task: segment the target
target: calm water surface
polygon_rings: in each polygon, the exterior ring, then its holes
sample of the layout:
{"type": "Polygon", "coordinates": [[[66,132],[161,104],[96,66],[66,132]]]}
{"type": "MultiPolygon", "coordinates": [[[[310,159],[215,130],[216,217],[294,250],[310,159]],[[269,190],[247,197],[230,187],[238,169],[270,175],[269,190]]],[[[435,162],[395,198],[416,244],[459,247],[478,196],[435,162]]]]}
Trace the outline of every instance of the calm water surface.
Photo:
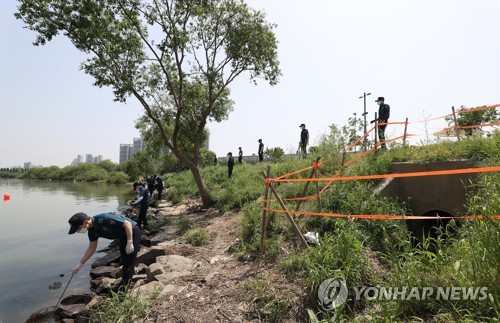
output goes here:
{"type": "MultiPolygon", "coordinates": [[[[70,269],[78,263],[88,244],[88,237],[83,234],[68,235],[69,225],[67,221],[74,213],[83,212],[91,216],[105,212],[118,212],[127,207],[126,202],[132,198],[134,194],[130,185],[118,185],[40,181],[29,181],[0,179],[0,222],[0,323],[23,322],[35,311],[46,306],[55,306],[71,276],[70,269]],[[54,282],[62,282],[62,287],[56,290],[50,290],[48,286],[54,282]],[[4,202],[3,197],[7,193],[11,195],[10,200],[4,202]]],[[[96,253],[73,278],[64,296],[89,290],[90,282],[89,272],[92,260],[103,255],[96,253]]],[[[98,251],[111,241],[104,239],[100,239],[98,251]]]]}

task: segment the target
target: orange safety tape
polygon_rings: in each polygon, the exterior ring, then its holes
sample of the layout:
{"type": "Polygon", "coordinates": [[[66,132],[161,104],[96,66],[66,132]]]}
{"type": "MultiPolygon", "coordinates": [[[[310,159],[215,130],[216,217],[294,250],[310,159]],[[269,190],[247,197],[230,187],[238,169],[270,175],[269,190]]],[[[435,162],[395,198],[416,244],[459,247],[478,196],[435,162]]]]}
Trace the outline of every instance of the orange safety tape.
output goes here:
{"type": "Polygon", "coordinates": [[[366,133],[361,136],[349,146],[345,149],[344,148],[344,152],[348,152],[349,151],[354,147],[362,140],[366,137],[374,130],[375,130],[375,127],[373,127],[366,132],[366,133]]]}
{"type": "Polygon", "coordinates": [[[481,124],[465,126],[453,126],[447,127],[437,132],[436,133],[436,134],[440,134],[444,133],[448,131],[459,129],[477,128],[484,127],[500,125],[500,122],[493,122],[491,123],[485,124],[481,124]]]}
{"type": "Polygon", "coordinates": [[[282,179],[293,175],[298,174],[305,171],[313,168],[314,167],[311,166],[301,169],[298,170],[293,172],[282,175],[276,178],[277,179],[282,179]]]}
{"type": "Polygon", "coordinates": [[[316,199],[320,197],[319,195],[313,195],[309,196],[293,198],[282,198],[283,201],[300,201],[311,200],[316,199]]]}
{"type": "Polygon", "coordinates": [[[460,126],[457,128],[464,129],[471,128],[484,127],[491,126],[500,125],[500,122],[491,122],[493,123],[483,124],[474,125],[466,126],[460,126]]]}
{"type": "Polygon", "coordinates": [[[422,121],[418,121],[408,122],[408,124],[412,124],[425,123],[431,121],[447,118],[445,117],[449,117],[453,115],[452,113],[449,114],[445,115],[429,119],[424,120],[422,121]]]}
{"type": "Polygon", "coordinates": [[[376,179],[395,178],[413,177],[434,176],[444,175],[463,174],[473,173],[488,172],[493,172],[500,171],[500,166],[490,166],[488,167],[467,168],[461,169],[444,170],[419,172],[399,173],[387,174],[371,175],[349,176],[335,177],[331,178],[317,178],[287,179],[275,180],[278,182],[304,182],[309,181],[313,182],[330,181],[362,180],[376,179]]]}
{"type": "Polygon", "coordinates": [[[493,109],[499,107],[500,107],[500,104],[495,104],[495,105],[480,107],[473,108],[456,111],[457,114],[464,113],[479,111],[484,110],[493,109]]]}
{"type": "MultiPolygon", "coordinates": [[[[289,214],[300,215],[306,215],[327,217],[346,218],[353,218],[369,220],[425,220],[448,219],[481,219],[484,217],[481,215],[476,215],[454,216],[425,216],[403,215],[388,215],[376,214],[372,215],[364,214],[358,214],[352,215],[329,213],[312,212],[306,211],[300,211],[288,210],[289,214]]],[[[270,212],[281,213],[287,213],[287,211],[281,209],[277,209],[263,208],[270,212]]],[[[493,215],[489,218],[496,219],[500,219],[500,215],[493,215]]]]}

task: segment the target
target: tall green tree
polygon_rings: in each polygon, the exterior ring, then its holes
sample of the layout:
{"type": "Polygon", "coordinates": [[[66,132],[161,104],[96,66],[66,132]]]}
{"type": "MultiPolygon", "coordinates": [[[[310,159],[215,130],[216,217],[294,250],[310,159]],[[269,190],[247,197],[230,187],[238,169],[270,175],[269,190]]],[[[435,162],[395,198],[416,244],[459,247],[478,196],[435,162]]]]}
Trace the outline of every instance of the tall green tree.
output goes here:
{"type": "Polygon", "coordinates": [[[94,85],[112,87],[116,101],[123,102],[133,96],[140,102],[149,121],[148,125],[160,133],[166,146],[192,173],[197,184],[203,204],[207,207],[211,202],[209,193],[200,172],[200,151],[204,130],[208,121],[220,122],[226,119],[233,108],[229,86],[242,73],[248,74],[252,81],[262,78],[272,85],[277,83],[280,72],[277,54],[277,42],[273,30],[276,26],[266,22],[264,13],[250,8],[240,0],[18,0],[20,5],[15,16],[26,23],[27,28],[38,33],[33,45],[44,45],[60,33],[69,38],[75,47],[89,56],[81,68],[95,79],[94,85]],[[183,137],[191,138],[192,152],[188,155],[179,147],[183,137]]]}
{"type": "MultiPolygon", "coordinates": [[[[483,132],[481,125],[493,122],[496,122],[500,120],[500,114],[496,109],[476,110],[468,111],[472,109],[469,109],[463,105],[456,111],[457,123],[459,127],[467,127],[463,129],[466,136],[467,137],[473,136],[474,132],[482,134],[483,132]]],[[[449,126],[454,126],[455,124],[453,116],[450,116],[445,119],[448,121],[449,126]]],[[[450,130],[449,133],[453,133],[453,130],[450,130]]]]}

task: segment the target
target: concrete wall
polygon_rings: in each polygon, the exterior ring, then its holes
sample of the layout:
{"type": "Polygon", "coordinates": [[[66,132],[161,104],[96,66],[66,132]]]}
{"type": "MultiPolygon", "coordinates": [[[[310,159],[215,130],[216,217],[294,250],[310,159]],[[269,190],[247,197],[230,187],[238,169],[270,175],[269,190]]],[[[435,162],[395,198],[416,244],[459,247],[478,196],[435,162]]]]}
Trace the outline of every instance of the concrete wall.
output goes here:
{"type": "MultiPolygon", "coordinates": [[[[395,178],[386,180],[379,188],[379,193],[385,196],[396,198],[406,202],[412,211],[413,215],[417,215],[432,216],[438,214],[442,216],[447,216],[464,215],[467,210],[465,205],[466,201],[467,192],[473,189],[470,184],[475,182],[477,174],[458,174],[454,175],[446,175],[419,177],[395,178]]],[[[446,161],[421,164],[411,163],[394,163],[391,167],[391,173],[402,173],[457,169],[475,167],[474,162],[470,160],[460,160],[456,161],[446,161]]],[[[418,221],[416,220],[409,220],[407,222],[410,229],[419,236],[423,233],[427,235],[433,226],[443,225],[449,221],[427,220],[418,221]]]]}

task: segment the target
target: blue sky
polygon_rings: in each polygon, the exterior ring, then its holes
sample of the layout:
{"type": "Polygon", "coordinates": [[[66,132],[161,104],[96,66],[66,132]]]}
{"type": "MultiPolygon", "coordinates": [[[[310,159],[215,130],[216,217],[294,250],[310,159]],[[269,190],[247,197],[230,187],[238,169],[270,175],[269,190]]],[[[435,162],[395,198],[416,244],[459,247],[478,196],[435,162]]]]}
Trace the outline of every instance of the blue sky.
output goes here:
{"type": "MultiPolygon", "coordinates": [[[[261,81],[255,87],[244,74],[231,86],[235,109],[226,122],[210,125],[210,148],[221,156],[242,146],[245,155],[257,152],[257,139],[262,138],[267,148],[281,146],[287,152],[295,152],[299,137],[299,124],[305,122],[314,145],[332,122],[342,126],[353,113],[363,113],[363,102],[358,98],[365,92],[372,92],[367,101],[367,109],[371,117],[376,110],[375,97],[384,95],[391,108],[391,121],[417,121],[448,114],[452,105],[470,107],[500,103],[500,36],[499,1],[491,0],[379,0],[333,1],[249,0],[250,7],[266,12],[268,21],[278,24],[275,32],[279,41],[279,57],[283,74],[279,84],[272,87],[261,81]]],[[[16,1],[8,0],[0,3],[0,103],[1,167],[19,166],[29,161],[37,165],[67,166],[79,154],[99,154],[118,163],[119,144],[132,142],[140,134],[133,124],[143,110],[133,99],[126,104],[113,102],[111,89],[94,87],[92,78],[80,71],[79,66],[86,57],[71,46],[70,42],[60,36],[44,47],[33,47],[34,33],[24,29],[22,22],[15,20],[16,1]]],[[[444,120],[427,123],[428,134],[446,127],[444,120]]],[[[423,134],[426,130],[423,123],[410,126],[409,132],[423,134]]],[[[400,135],[401,131],[397,126],[387,129],[388,137],[400,135]]]]}

